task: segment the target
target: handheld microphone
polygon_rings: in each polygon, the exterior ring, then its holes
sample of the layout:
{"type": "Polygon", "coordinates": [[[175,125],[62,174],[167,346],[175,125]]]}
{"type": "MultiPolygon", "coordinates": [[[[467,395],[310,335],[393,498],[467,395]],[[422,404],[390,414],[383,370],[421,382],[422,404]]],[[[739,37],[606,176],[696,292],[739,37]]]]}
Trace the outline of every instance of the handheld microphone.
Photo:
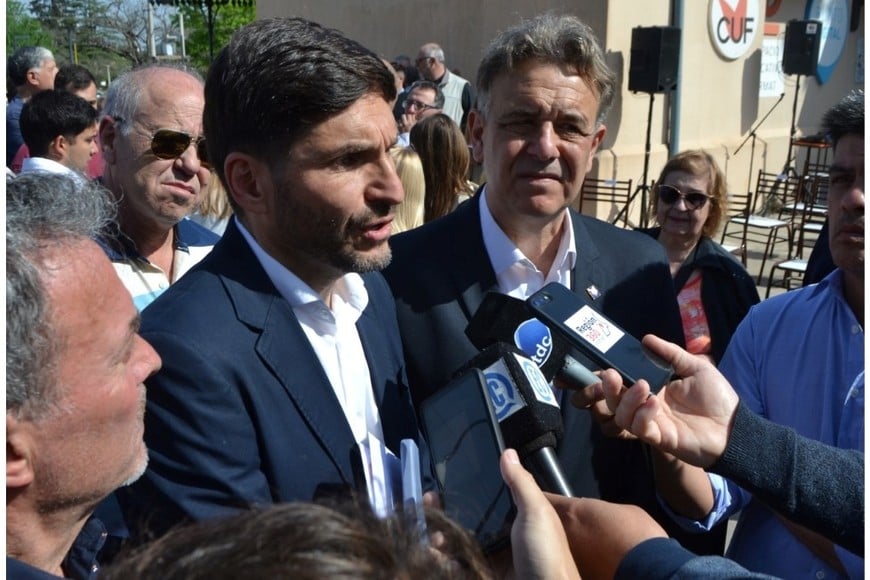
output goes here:
{"type": "Polygon", "coordinates": [[[562,471],[554,450],[562,436],[562,425],[560,408],[550,385],[536,364],[515,347],[506,343],[495,343],[484,350],[460,369],[460,373],[470,368],[477,368],[483,371],[486,381],[488,394],[501,430],[505,445],[516,450],[526,468],[532,473],[540,487],[545,491],[573,497],[573,493],[562,471]]]}
{"type": "Polygon", "coordinates": [[[501,293],[489,292],[467,325],[465,332],[475,347],[482,350],[497,342],[513,343],[538,365],[548,382],[557,377],[574,389],[581,389],[599,382],[599,378],[586,367],[569,354],[571,347],[569,342],[562,336],[551,332],[550,328],[536,318],[524,301],[501,293]]]}

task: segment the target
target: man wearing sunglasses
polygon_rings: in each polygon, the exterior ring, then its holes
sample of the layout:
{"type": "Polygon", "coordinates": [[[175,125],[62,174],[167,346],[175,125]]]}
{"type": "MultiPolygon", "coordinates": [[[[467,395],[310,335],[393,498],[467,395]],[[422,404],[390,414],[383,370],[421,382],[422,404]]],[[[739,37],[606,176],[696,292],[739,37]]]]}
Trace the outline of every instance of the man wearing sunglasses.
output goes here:
{"type": "Polygon", "coordinates": [[[445,64],[445,55],[443,50],[437,43],[426,43],[420,47],[415,63],[421,78],[433,82],[439,86],[444,94],[443,112],[452,118],[464,132],[468,115],[473,105],[473,94],[470,82],[464,78],[450,71],[445,64]]]}
{"type": "Polygon", "coordinates": [[[163,357],[163,371],[149,381],[145,432],[151,460],[144,479],[124,493],[123,504],[131,522],[145,515],[157,533],[184,519],[206,519],[251,505],[298,500],[365,490],[385,500],[384,447],[398,457],[404,438],[418,442],[424,490],[433,483],[427,448],[420,435],[410,399],[392,296],[379,271],[391,260],[388,243],[395,206],[403,200],[402,187],[389,151],[398,134],[390,103],[396,92],[393,75],[375,54],[336,31],[299,18],[260,19],[238,30],[213,62],[206,84],[204,122],[210,156],[235,212],[215,250],[144,312],[142,330],[163,357]]]}
{"type": "Polygon", "coordinates": [[[105,161],[103,182],[119,202],[118,230],[103,238],[101,242],[140,312],[209,252],[219,237],[187,218],[202,199],[210,174],[202,126],[202,113],[204,104],[203,83],[195,74],[184,70],[158,65],[134,70],[116,79],[107,92],[100,129],[100,141],[105,161]]]}
{"type": "Polygon", "coordinates": [[[397,140],[397,144],[403,147],[409,146],[410,142],[409,134],[414,125],[422,119],[442,112],[445,100],[444,95],[439,86],[431,81],[419,80],[412,84],[406,97],[402,104],[403,112],[398,122],[400,133],[397,140]]]}

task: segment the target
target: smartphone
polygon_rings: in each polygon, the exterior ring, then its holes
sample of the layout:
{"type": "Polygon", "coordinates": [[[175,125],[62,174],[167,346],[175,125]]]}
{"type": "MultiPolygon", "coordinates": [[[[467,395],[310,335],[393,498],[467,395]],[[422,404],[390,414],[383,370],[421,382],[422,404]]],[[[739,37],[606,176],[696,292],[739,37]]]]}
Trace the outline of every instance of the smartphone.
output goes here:
{"type": "Polygon", "coordinates": [[[652,392],[657,392],[670,381],[674,371],[671,365],[645,348],[638,340],[590,305],[584,298],[558,283],[550,283],[528,298],[527,303],[533,314],[554,331],[559,333],[602,369],[613,368],[619,372],[627,388],[640,379],[645,379],[650,385],[652,392]]]}
{"type": "Polygon", "coordinates": [[[516,512],[511,495],[501,476],[499,462],[504,445],[483,373],[478,369],[469,369],[454,379],[445,387],[422,402],[420,410],[422,428],[430,449],[445,513],[473,533],[485,554],[499,549],[509,544],[511,526],[516,512]]]}

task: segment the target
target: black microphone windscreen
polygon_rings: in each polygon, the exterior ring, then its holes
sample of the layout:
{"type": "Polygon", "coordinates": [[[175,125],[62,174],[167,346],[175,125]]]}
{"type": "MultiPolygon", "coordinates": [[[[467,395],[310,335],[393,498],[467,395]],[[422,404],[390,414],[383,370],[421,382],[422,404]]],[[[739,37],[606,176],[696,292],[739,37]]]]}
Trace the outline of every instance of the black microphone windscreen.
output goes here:
{"type": "Polygon", "coordinates": [[[570,350],[570,346],[564,338],[553,334],[547,326],[538,320],[528,308],[525,301],[497,292],[490,292],[486,296],[466,327],[466,335],[477,348],[482,350],[497,342],[503,342],[515,345],[539,366],[547,381],[551,381],[563,367],[565,359],[570,350]]]}
{"type": "Polygon", "coordinates": [[[506,446],[516,449],[521,458],[544,447],[556,447],[562,435],[562,424],[560,408],[551,387],[536,364],[514,345],[499,342],[489,346],[463,367],[460,372],[472,368],[478,368],[484,372],[490,397],[506,446]]]}

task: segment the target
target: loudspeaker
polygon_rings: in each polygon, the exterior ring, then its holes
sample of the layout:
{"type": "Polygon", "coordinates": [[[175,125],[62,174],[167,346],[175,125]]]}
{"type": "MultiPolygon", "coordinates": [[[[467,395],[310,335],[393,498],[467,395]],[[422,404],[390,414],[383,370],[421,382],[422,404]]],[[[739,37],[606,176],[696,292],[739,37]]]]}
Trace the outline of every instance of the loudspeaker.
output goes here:
{"type": "Polygon", "coordinates": [[[788,75],[816,75],[820,48],[822,22],[814,20],[792,20],[787,23],[786,27],[782,66],[783,72],[788,75]]]}
{"type": "Polygon", "coordinates": [[[635,27],[632,31],[628,87],[630,91],[654,93],[675,90],[679,63],[680,41],[680,29],[676,27],[635,27]]]}

